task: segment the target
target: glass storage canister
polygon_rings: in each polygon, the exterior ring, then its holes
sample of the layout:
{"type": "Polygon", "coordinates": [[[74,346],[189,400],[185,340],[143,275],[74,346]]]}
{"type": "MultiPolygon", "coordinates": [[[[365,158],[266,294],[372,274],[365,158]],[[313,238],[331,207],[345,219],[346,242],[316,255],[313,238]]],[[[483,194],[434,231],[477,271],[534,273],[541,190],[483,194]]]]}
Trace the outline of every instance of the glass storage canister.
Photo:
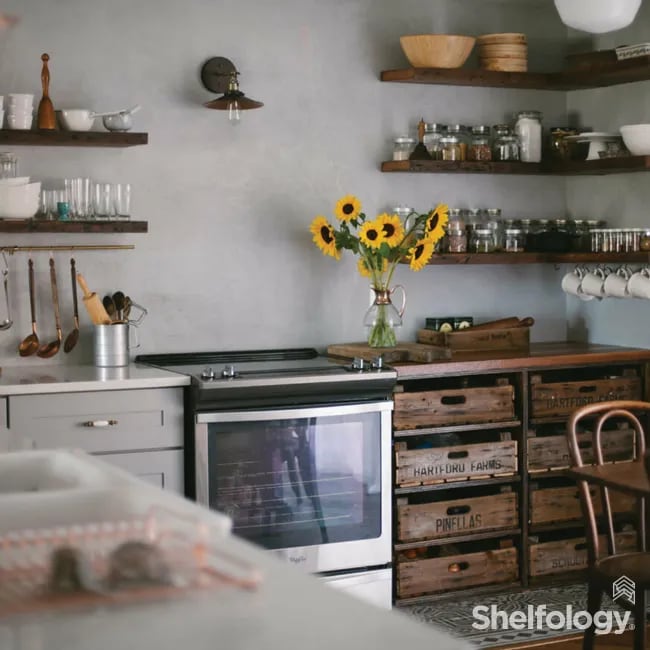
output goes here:
{"type": "Polygon", "coordinates": [[[447,126],[447,135],[457,137],[458,139],[460,150],[460,156],[462,156],[458,159],[463,161],[467,160],[467,152],[469,143],[468,130],[465,125],[457,124],[452,124],[447,126]]]}
{"type": "Polygon", "coordinates": [[[465,253],[467,250],[467,233],[465,228],[448,228],[448,253],[465,253]]]}
{"type": "Polygon", "coordinates": [[[425,123],[425,132],[423,138],[423,143],[431,156],[432,160],[442,160],[442,155],[441,151],[440,140],[447,132],[447,126],[443,124],[433,123],[425,123]]]}
{"type": "Polygon", "coordinates": [[[485,227],[492,229],[495,245],[495,251],[503,247],[503,224],[501,218],[501,209],[495,208],[489,208],[485,210],[486,219],[485,222],[485,227]]]}
{"type": "Polygon", "coordinates": [[[471,251],[475,253],[490,253],[495,252],[495,242],[493,230],[489,228],[477,228],[472,231],[471,244],[470,242],[471,251]]]}
{"type": "Polygon", "coordinates": [[[466,217],[465,210],[458,208],[450,208],[448,212],[448,223],[447,225],[449,230],[460,229],[464,229],[466,226],[466,217]]]}
{"type": "Polygon", "coordinates": [[[441,159],[445,161],[461,161],[463,160],[460,141],[458,137],[454,135],[448,135],[440,138],[441,155],[441,159]]]}
{"type": "Polygon", "coordinates": [[[393,208],[393,213],[398,216],[404,225],[407,230],[410,227],[412,218],[409,216],[414,214],[415,212],[413,208],[404,204],[399,204],[393,208]]]}
{"type": "Polygon", "coordinates": [[[416,143],[415,139],[408,136],[400,136],[394,139],[393,158],[394,161],[399,161],[408,160],[414,148],[416,143]]]}
{"type": "Polygon", "coordinates": [[[518,161],[520,157],[519,140],[517,136],[513,134],[511,128],[507,125],[496,125],[493,127],[494,139],[492,148],[493,156],[493,160],[498,161],[518,161]]]}
{"type": "Polygon", "coordinates": [[[516,114],[515,132],[519,139],[520,153],[520,160],[523,162],[541,162],[542,156],[542,113],[538,111],[521,111],[516,114]]]}
{"type": "Polygon", "coordinates": [[[492,161],[492,151],[490,145],[490,126],[481,125],[472,127],[472,132],[467,159],[471,161],[492,161]]]}
{"type": "Polygon", "coordinates": [[[507,252],[522,252],[525,250],[526,236],[521,228],[506,228],[504,232],[504,250],[507,252]]]}

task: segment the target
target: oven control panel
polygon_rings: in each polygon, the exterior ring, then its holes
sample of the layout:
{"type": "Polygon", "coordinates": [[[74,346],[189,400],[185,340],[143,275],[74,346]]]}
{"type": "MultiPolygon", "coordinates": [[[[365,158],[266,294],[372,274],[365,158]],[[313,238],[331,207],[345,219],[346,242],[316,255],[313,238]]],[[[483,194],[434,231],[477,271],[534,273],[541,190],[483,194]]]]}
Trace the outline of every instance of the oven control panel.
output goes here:
{"type": "Polygon", "coordinates": [[[352,369],[357,371],[364,372],[362,371],[380,370],[384,368],[383,361],[383,357],[381,355],[374,357],[371,362],[360,357],[355,357],[352,362],[352,369]]]}

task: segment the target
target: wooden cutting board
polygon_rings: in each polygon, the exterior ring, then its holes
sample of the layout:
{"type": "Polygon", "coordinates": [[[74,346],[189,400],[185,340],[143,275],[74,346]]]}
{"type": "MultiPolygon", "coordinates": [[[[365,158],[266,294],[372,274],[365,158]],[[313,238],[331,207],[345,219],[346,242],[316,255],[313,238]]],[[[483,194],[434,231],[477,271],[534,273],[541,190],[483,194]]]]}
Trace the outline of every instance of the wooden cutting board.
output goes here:
{"type": "Polygon", "coordinates": [[[370,361],[381,355],[385,364],[407,361],[429,363],[437,360],[450,358],[450,352],[447,348],[437,346],[412,342],[400,343],[395,347],[383,348],[371,347],[365,343],[334,344],[327,347],[328,355],[353,359],[355,357],[370,361]]]}

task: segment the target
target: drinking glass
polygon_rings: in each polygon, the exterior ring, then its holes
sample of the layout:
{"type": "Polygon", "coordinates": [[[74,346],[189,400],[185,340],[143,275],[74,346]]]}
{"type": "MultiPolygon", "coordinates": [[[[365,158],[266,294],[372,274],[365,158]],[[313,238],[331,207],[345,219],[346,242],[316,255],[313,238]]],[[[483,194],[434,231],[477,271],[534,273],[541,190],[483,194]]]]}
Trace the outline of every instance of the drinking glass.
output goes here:
{"type": "Polygon", "coordinates": [[[0,178],[15,178],[17,175],[17,160],[15,154],[8,152],[0,152],[0,178]]]}
{"type": "Polygon", "coordinates": [[[81,220],[85,220],[90,218],[91,210],[91,180],[88,178],[71,178],[64,181],[70,204],[70,214],[72,219],[81,220]]]}
{"type": "Polygon", "coordinates": [[[99,220],[109,220],[113,215],[112,189],[110,183],[96,183],[93,187],[93,213],[95,218],[99,220]]]}
{"type": "Polygon", "coordinates": [[[121,183],[113,186],[114,212],[117,219],[122,220],[130,220],[130,209],[131,187],[129,183],[121,183]]]}
{"type": "Polygon", "coordinates": [[[49,220],[54,220],[58,219],[57,202],[56,190],[42,190],[41,195],[41,206],[39,211],[44,219],[49,220]]]}

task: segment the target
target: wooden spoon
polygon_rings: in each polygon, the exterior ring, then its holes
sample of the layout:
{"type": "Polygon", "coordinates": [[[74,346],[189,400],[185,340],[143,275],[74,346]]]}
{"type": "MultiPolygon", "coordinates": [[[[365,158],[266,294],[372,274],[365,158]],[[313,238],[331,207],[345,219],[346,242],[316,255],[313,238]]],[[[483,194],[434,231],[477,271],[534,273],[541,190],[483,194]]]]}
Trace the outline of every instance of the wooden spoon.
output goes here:
{"type": "Polygon", "coordinates": [[[34,266],[31,257],[28,262],[29,270],[29,291],[31,315],[32,327],[32,333],[23,339],[19,346],[19,355],[25,357],[33,354],[39,349],[39,340],[36,331],[35,300],[34,285],[34,266]]]}
{"type": "Polygon", "coordinates": [[[116,318],[117,310],[113,299],[110,295],[106,295],[102,300],[102,303],[107,313],[110,318],[111,322],[115,322],[116,318]]]}
{"type": "Polygon", "coordinates": [[[42,129],[52,130],[56,129],[56,118],[54,108],[51,100],[49,96],[49,89],[50,77],[48,65],[49,55],[45,53],[40,57],[43,63],[41,75],[42,87],[43,94],[38,107],[37,118],[37,128],[42,129]]]}
{"type": "Polygon", "coordinates": [[[36,354],[42,358],[49,358],[57,354],[61,346],[63,340],[60,319],[58,295],[55,266],[54,258],[50,258],[50,275],[52,298],[54,309],[57,338],[51,342],[41,345],[36,354]]]}
{"type": "Polygon", "coordinates": [[[67,336],[64,343],[64,352],[69,353],[77,344],[79,337],[79,328],[78,303],[76,281],[76,270],[74,257],[70,259],[71,270],[73,303],[74,324],[74,328],[67,336]]]}

